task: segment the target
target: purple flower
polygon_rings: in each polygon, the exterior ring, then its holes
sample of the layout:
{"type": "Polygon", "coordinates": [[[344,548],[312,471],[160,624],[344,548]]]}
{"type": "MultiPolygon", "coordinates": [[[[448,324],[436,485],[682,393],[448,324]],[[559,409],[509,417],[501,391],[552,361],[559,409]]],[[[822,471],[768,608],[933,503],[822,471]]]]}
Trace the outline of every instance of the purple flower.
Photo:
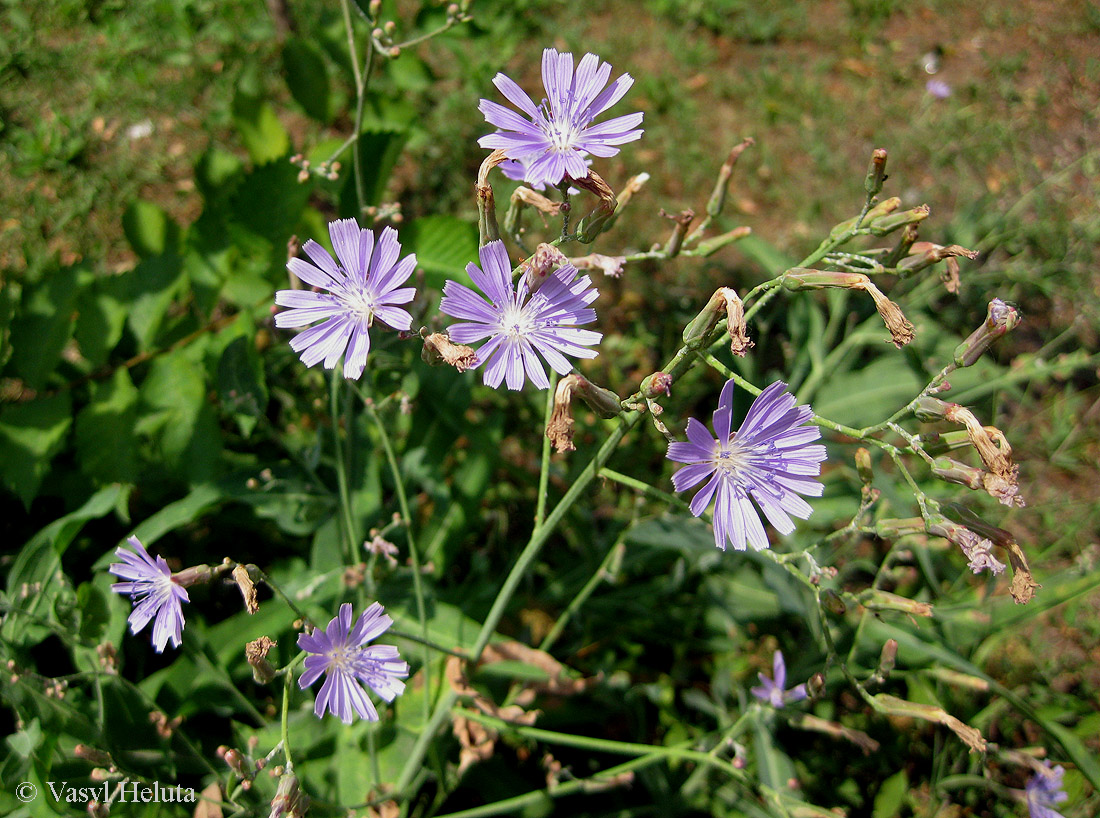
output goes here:
{"type": "Polygon", "coordinates": [[[502,94],[527,116],[529,120],[502,105],[483,99],[478,107],[488,122],[500,130],[480,138],[479,146],[492,149],[504,149],[510,159],[529,162],[524,179],[529,183],[556,185],[567,176],[580,179],[588,175],[585,154],[607,158],[618,153],[617,145],[640,139],[643,114],[639,112],[618,117],[596,125],[592,121],[620,100],[634,81],[625,73],[606,88],[612,68],[593,54],[586,54],[580,61],[574,74],[574,55],[548,48],[543,51],[542,75],[547,97],[538,105],[513,81],[502,73],[492,80],[502,94]]]}
{"type": "Polygon", "coordinates": [[[951,95],[952,91],[950,86],[944,81],[936,79],[929,79],[926,84],[926,91],[932,96],[937,99],[945,99],[951,95]]]}
{"type": "Polygon", "coordinates": [[[153,619],[153,642],[157,652],[162,652],[170,639],[174,648],[181,644],[181,633],[185,625],[181,603],[190,601],[186,590],[174,581],[172,573],[163,557],[157,556],[154,560],[136,537],[132,536],[127,539],[134,551],[120,547],[114,552],[123,562],[110,565],[109,572],[128,581],[112,584],[112,591],[129,595],[135,606],[128,619],[131,631],[135,636],[153,619]]]}
{"type": "Polygon", "coordinates": [[[713,516],[715,544],[725,551],[727,540],[738,550],[745,550],[747,541],[757,551],[768,547],[768,539],[750,495],[770,522],[781,534],[789,534],[795,527],[789,515],[804,519],[811,515],[811,506],[798,495],[821,496],[824,486],[810,477],[820,475],[820,463],[827,458],[824,445],[807,445],[821,436],[817,427],[803,425],[813,417],[810,407],[797,405],[784,382],[773,383],[754,400],[738,432],[730,434],[734,380],[728,380],[722,390],[718,407],[712,417],[717,439],[711,437],[703,423],[690,417],[686,431],[689,442],[671,442],[666,457],[676,462],[690,464],[673,474],[674,488],[678,492],[707,481],[689,504],[693,514],[700,517],[714,498],[715,504],[713,516]]]}
{"type": "Polygon", "coordinates": [[[800,684],[790,690],[785,690],[786,678],[786,671],[784,659],[781,651],[776,650],[773,659],[773,679],[769,679],[762,673],[757,673],[762,686],[751,688],[750,692],[759,699],[769,703],[776,708],[782,708],[785,704],[800,701],[807,697],[806,684],[800,684]]]}
{"type": "Polygon", "coordinates": [[[383,229],[376,244],[373,230],[361,229],[353,218],[329,223],[330,235],[339,263],[320,245],[311,239],[302,247],[313,263],[297,258],[288,261],[287,268],[305,283],[328,292],[308,290],[281,290],[276,293],[276,304],[291,308],[275,316],[276,327],[301,327],[323,319],[323,323],[315,325],[296,335],[289,343],[308,367],[323,361],[326,369],[334,368],[338,359],[344,354],[344,377],[357,380],[364,370],[370,346],[368,330],[376,317],[397,330],[409,330],[413,317],[396,305],[409,303],[415,295],[415,288],[396,288],[410,277],[416,264],[415,253],[397,261],[401,248],[396,231],[390,227],[383,229]]]}
{"type": "MultiPolygon", "coordinates": [[[[514,181],[524,182],[529,167],[535,156],[529,156],[521,160],[507,159],[500,164],[499,168],[505,177],[514,181]]],[[[532,189],[542,192],[546,190],[546,184],[542,182],[528,183],[532,189]]],[[[579,194],[579,189],[571,186],[567,189],[570,196],[579,194]]],[[[585,162],[586,166],[591,166],[592,160],[586,157],[585,162]]]]}
{"type": "Polygon", "coordinates": [[[466,321],[448,327],[450,339],[460,344],[489,339],[478,351],[478,365],[485,362],[484,383],[495,388],[505,378],[509,389],[518,390],[524,385],[524,373],[538,388],[545,389],[550,385],[539,355],[559,374],[569,373],[573,367],[563,354],[592,359],[598,352],[585,348],[601,341],[602,334],[576,327],[595,321],[595,311],[587,306],[597,298],[598,292],[587,275],[575,280],[578,270],[568,262],[546,278],[533,294],[524,275],[513,288],[510,263],[503,242],[497,239],[479,250],[482,269],[470,262],[467,272],[475,284],[488,296],[487,300],[466,286],[453,281],[446,281],[440,311],[466,321]]]}
{"type": "Polygon", "coordinates": [[[388,703],[404,691],[405,684],[398,679],[408,675],[408,664],[399,658],[397,647],[385,645],[365,646],[367,642],[379,636],[392,625],[392,619],[384,614],[382,604],[374,602],[352,626],[352,604],[342,603],[338,616],[332,619],[324,631],[317,629],[311,634],[299,634],[297,646],[311,654],[304,659],[305,669],[299,680],[299,687],[304,690],[325,673],[325,681],[316,699],[314,712],[320,719],[327,709],[348,725],[353,721],[352,711],[368,721],[377,721],[380,715],[358,682],[364,682],[388,703]]]}
{"type": "Polygon", "coordinates": [[[1038,772],[1026,783],[1026,795],[1030,818],[1063,818],[1062,814],[1055,810],[1054,806],[1066,800],[1068,796],[1063,790],[1062,780],[1064,773],[1063,766],[1051,767],[1050,760],[1044,761],[1045,771],[1038,772]]]}

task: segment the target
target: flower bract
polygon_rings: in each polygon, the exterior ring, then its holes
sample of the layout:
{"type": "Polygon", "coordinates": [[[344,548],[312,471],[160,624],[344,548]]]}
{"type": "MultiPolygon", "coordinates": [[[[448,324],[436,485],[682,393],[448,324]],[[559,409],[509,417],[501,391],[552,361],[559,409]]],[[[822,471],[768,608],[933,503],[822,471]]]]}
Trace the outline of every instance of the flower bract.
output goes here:
{"type": "Polygon", "coordinates": [[[383,605],[375,602],[352,624],[352,604],[346,603],[341,605],[338,615],[332,619],[324,630],[317,629],[311,634],[300,634],[297,641],[298,647],[311,654],[304,659],[305,670],[299,679],[299,687],[304,690],[324,674],[325,680],[315,702],[314,713],[320,719],[329,710],[346,724],[352,723],[354,713],[370,721],[378,721],[379,714],[360,683],[366,684],[385,701],[391,702],[404,691],[405,683],[399,680],[408,675],[408,664],[400,659],[397,648],[389,645],[367,645],[392,626],[392,619],[384,613],[383,605]]]}
{"type": "Polygon", "coordinates": [[[413,317],[398,305],[410,303],[415,295],[415,288],[401,286],[411,276],[416,264],[415,253],[398,260],[401,247],[393,227],[384,227],[377,241],[373,230],[361,229],[353,218],[330,222],[329,229],[336,260],[317,242],[309,240],[302,247],[311,261],[295,258],[287,263],[288,270],[316,290],[281,290],[276,293],[275,304],[291,308],[275,316],[276,327],[297,328],[320,322],[297,334],[289,343],[308,367],[323,362],[326,369],[333,369],[340,357],[344,356],[344,377],[357,380],[365,369],[371,341],[368,331],[376,318],[396,330],[409,330],[413,317]]]}
{"type": "Polygon", "coordinates": [[[131,630],[135,635],[153,620],[152,640],[158,654],[171,641],[173,647],[179,647],[185,624],[181,604],[190,601],[186,590],[172,579],[172,573],[163,557],[152,558],[137,537],[131,536],[127,540],[133,551],[120,547],[114,552],[123,562],[110,565],[109,572],[127,581],[112,584],[112,591],[130,595],[134,608],[128,618],[131,630]]]}
{"type": "Polygon", "coordinates": [[[688,442],[670,442],[667,458],[687,465],[672,476],[676,491],[684,491],[705,481],[690,503],[691,513],[700,517],[713,500],[714,543],[724,551],[728,542],[737,550],[745,550],[747,544],[758,550],[768,548],[768,538],[753,500],[780,534],[790,534],[795,527],[791,517],[807,519],[813,508],[798,495],[821,496],[824,487],[814,477],[820,474],[820,463],[827,458],[824,445],[810,445],[821,436],[817,426],[804,426],[813,416],[810,407],[798,405],[781,380],[771,384],[754,400],[740,428],[731,434],[733,380],[728,380],[722,390],[718,407],[712,416],[715,439],[696,418],[689,419],[686,431],[688,442]]]}
{"type": "Polygon", "coordinates": [[[546,278],[533,294],[524,275],[512,286],[511,267],[503,242],[497,239],[479,250],[481,268],[470,262],[466,271],[485,297],[456,281],[446,281],[440,312],[464,320],[447,328],[450,339],[462,344],[489,339],[478,350],[478,364],[485,364],[484,383],[495,388],[504,380],[510,390],[521,389],[527,377],[540,389],[549,388],[549,381],[540,356],[559,374],[567,374],[573,367],[564,355],[585,358],[596,357],[597,351],[587,348],[601,341],[602,334],[577,326],[595,321],[595,311],[588,306],[599,296],[588,275],[577,278],[578,270],[571,264],[564,264],[546,278]]]}

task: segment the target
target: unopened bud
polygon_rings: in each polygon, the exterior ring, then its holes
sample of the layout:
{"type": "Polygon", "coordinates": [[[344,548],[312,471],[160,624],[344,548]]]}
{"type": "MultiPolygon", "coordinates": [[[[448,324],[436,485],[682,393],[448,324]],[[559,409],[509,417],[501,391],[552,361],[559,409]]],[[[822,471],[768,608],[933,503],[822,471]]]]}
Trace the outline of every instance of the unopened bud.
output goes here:
{"type": "Polygon", "coordinates": [[[913,518],[881,519],[875,523],[875,534],[884,539],[892,540],[902,536],[921,532],[925,530],[925,525],[923,519],[919,517],[913,518]]]}
{"type": "Polygon", "coordinates": [[[210,566],[204,565],[199,565],[190,567],[172,575],[172,581],[183,587],[189,587],[193,585],[206,583],[213,577],[213,570],[210,566]]]}
{"type": "Polygon", "coordinates": [[[96,800],[92,800],[87,803],[86,810],[88,814],[91,818],[109,818],[110,812],[109,806],[96,800]]]}
{"type": "Polygon", "coordinates": [[[884,643],[880,656],[880,662],[877,670],[877,674],[881,679],[885,679],[895,667],[898,648],[898,642],[891,638],[884,643]]]}
{"type": "Polygon", "coordinates": [[[710,217],[715,218],[721,213],[727,196],[728,184],[732,174],[733,168],[741,154],[749,147],[755,144],[753,138],[747,138],[732,148],[720,169],[716,184],[706,207],[706,212],[710,217]]]}
{"type": "Polygon", "coordinates": [[[232,569],[232,576],[241,594],[246,609],[249,614],[255,614],[258,610],[257,592],[254,584],[249,574],[247,567],[239,563],[232,569]]]}
{"type": "Polygon", "coordinates": [[[271,648],[278,643],[266,636],[261,637],[246,644],[245,652],[247,662],[252,668],[254,680],[259,684],[269,684],[274,678],[276,673],[275,669],[266,658],[271,648]]]}
{"type": "Polygon", "coordinates": [[[958,404],[948,403],[937,398],[925,395],[918,398],[913,405],[913,410],[916,417],[922,421],[932,421],[946,418],[952,410],[952,406],[958,408],[958,404]]]}
{"type": "Polygon", "coordinates": [[[957,366],[964,367],[969,366],[976,362],[992,343],[1016,327],[1021,319],[1018,310],[996,297],[988,305],[986,320],[961,344],[955,349],[954,360],[957,366]]]}
{"type": "Polygon", "coordinates": [[[74,748],[73,753],[76,758],[87,761],[97,766],[108,767],[113,763],[110,754],[99,749],[82,744],[77,744],[74,748]]]}
{"type": "Polygon", "coordinates": [[[369,15],[373,18],[377,18],[381,10],[382,0],[370,0],[368,7],[369,15]]]}
{"type": "Polygon", "coordinates": [[[836,592],[827,588],[821,591],[820,597],[826,610],[835,615],[842,615],[846,613],[847,607],[845,603],[836,592]]]}
{"type": "Polygon", "coordinates": [[[675,222],[674,230],[664,249],[665,256],[671,259],[678,255],[687,231],[695,216],[694,210],[686,209],[677,214],[670,214],[661,209],[658,214],[675,222]]]}
{"type": "Polygon", "coordinates": [[[865,190],[869,196],[877,195],[882,189],[884,181],[887,177],[885,171],[887,156],[887,150],[879,148],[873,151],[871,161],[865,181],[865,190]]]}
{"type": "Polygon", "coordinates": [[[969,250],[959,245],[942,246],[929,242],[916,242],[909,249],[909,254],[897,264],[897,269],[904,275],[921,270],[946,259],[964,257],[972,260],[978,256],[978,252],[969,250]]]}
{"type": "Polygon", "coordinates": [[[422,359],[430,365],[437,365],[446,364],[454,367],[460,373],[477,366],[478,360],[475,350],[467,346],[455,344],[443,333],[434,333],[424,335],[424,344],[421,355],[422,359]]]}
{"type": "Polygon", "coordinates": [[[711,297],[701,312],[686,326],[682,337],[685,344],[695,344],[699,346],[703,344],[725,312],[725,298],[720,288],[711,297]]]}
{"type": "Polygon", "coordinates": [[[818,699],[825,692],[826,682],[824,674],[820,672],[816,672],[810,678],[807,683],[807,690],[809,698],[814,699],[818,699]]]}
{"type": "Polygon", "coordinates": [[[928,217],[931,209],[926,205],[922,205],[915,208],[897,213],[892,213],[881,217],[869,223],[869,227],[873,235],[882,236],[907,225],[919,223],[928,217]]]}
{"type": "Polygon", "coordinates": [[[939,457],[934,460],[931,470],[938,477],[946,481],[966,486],[972,489],[984,489],[982,478],[984,471],[980,469],[960,462],[948,457],[939,457]]]}
{"type": "Polygon", "coordinates": [[[645,378],[641,383],[641,390],[645,398],[651,399],[661,396],[670,396],[670,389],[673,381],[672,376],[664,372],[658,371],[645,378]]]}
{"type": "Polygon", "coordinates": [[[869,209],[864,219],[865,223],[881,218],[896,211],[901,204],[901,199],[898,197],[890,197],[876,204],[869,209]]]}
{"type": "Polygon", "coordinates": [[[577,395],[599,416],[604,419],[614,418],[622,412],[621,400],[617,394],[593,383],[585,378],[581,377],[575,389],[577,395]]]}
{"type": "Polygon", "coordinates": [[[244,780],[252,780],[252,772],[249,768],[245,756],[238,750],[230,748],[226,748],[224,752],[220,753],[224,761],[237,776],[244,780]]]}
{"type": "Polygon", "coordinates": [[[707,256],[711,255],[723,247],[729,244],[749,236],[752,232],[752,228],[747,226],[741,226],[720,235],[705,240],[698,243],[694,250],[694,255],[699,256],[707,256]]]}
{"type": "Polygon", "coordinates": [[[932,617],[932,607],[929,603],[921,602],[875,588],[870,588],[859,594],[859,602],[870,610],[875,611],[888,610],[899,611],[917,616],[932,617]]]}
{"type": "Polygon", "coordinates": [[[858,475],[862,483],[866,486],[871,485],[874,478],[870,453],[865,447],[859,447],[855,453],[855,462],[858,475]]]}

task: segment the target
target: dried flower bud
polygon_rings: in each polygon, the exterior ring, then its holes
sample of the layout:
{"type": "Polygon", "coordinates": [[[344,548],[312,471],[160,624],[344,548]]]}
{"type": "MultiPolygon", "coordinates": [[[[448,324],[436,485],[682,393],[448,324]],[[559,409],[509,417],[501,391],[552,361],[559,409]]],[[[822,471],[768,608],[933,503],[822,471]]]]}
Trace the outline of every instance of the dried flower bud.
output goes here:
{"type": "Polygon", "coordinates": [[[905,317],[900,308],[879,290],[866,275],[858,273],[830,272],[804,268],[792,268],[784,277],[784,286],[793,291],[806,289],[839,288],[863,290],[869,294],[873,300],[876,308],[890,332],[893,343],[899,348],[908,344],[914,339],[913,326],[905,317]]]}
{"type": "Polygon", "coordinates": [[[993,557],[991,551],[993,544],[989,539],[982,538],[968,528],[951,521],[942,515],[934,515],[927,524],[927,531],[932,534],[944,537],[961,548],[968,561],[968,567],[976,574],[988,568],[994,575],[998,575],[1004,571],[1005,565],[993,557]]]}
{"type": "Polygon", "coordinates": [[[290,773],[285,773],[280,779],[276,794],[271,803],[269,818],[304,818],[309,804],[309,799],[301,792],[297,777],[290,773]]]}
{"type": "Polygon", "coordinates": [[[589,255],[567,259],[577,270],[590,269],[599,269],[605,275],[612,278],[620,278],[626,261],[625,256],[609,256],[593,253],[589,255]]]}
{"type": "Polygon", "coordinates": [[[728,288],[719,288],[724,297],[727,317],[727,328],[731,341],[731,353],[743,358],[749,349],[755,345],[747,336],[747,327],[745,321],[743,304],[735,290],[728,288]]]}
{"type": "Polygon", "coordinates": [[[745,139],[731,149],[725,161],[721,167],[714,189],[706,207],[707,214],[713,218],[719,216],[724,206],[727,195],[729,181],[734,167],[740,155],[749,147],[754,145],[755,141],[751,137],[745,139]]]}
{"type": "Polygon", "coordinates": [[[722,234],[700,242],[694,249],[694,255],[699,256],[707,256],[711,255],[723,247],[731,243],[740,240],[752,234],[752,228],[747,226],[742,226],[722,234]]]}
{"type": "Polygon", "coordinates": [[[276,672],[274,667],[268,662],[266,658],[271,648],[278,643],[266,636],[261,637],[246,644],[245,652],[247,662],[252,668],[254,680],[259,684],[268,684],[275,678],[276,672]]]}
{"type": "Polygon", "coordinates": [[[589,169],[587,176],[580,179],[573,179],[574,185],[596,195],[600,200],[598,207],[581,219],[577,227],[576,237],[579,242],[586,244],[591,243],[608,225],[617,208],[617,202],[614,191],[597,173],[589,169]]]}
{"type": "Polygon", "coordinates": [[[495,200],[492,188],[488,181],[489,172],[507,159],[504,150],[498,149],[491,152],[482,163],[479,169],[475,190],[479,216],[479,242],[481,246],[500,238],[499,229],[496,219],[496,211],[495,200]]]}
{"type": "Polygon", "coordinates": [[[232,576],[242,596],[245,607],[249,614],[255,614],[258,610],[257,593],[253,582],[249,574],[247,567],[239,563],[232,569],[232,576]]]}
{"type": "Polygon", "coordinates": [[[876,219],[868,224],[872,234],[878,236],[882,236],[907,225],[919,223],[928,217],[931,209],[926,205],[922,205],[899,213],[892,213],[876,219]]]}
{"type": "Polygon", "coordinates": [[[571,407],[573,392],[581,379],[579,375],[571,374],[558,381],[555,392],[551,417],[546,429],[546,435],[550,440],[557,453],[576,450],[573,441],[573,432],[574,420],[572,416],[571,407]]]}
{"type": "Polygon", "coordinates": [[[641,390],[644,396],[649,399],[655,398],[661,395],[670,396],[670,391],[672,383],[672,376],[664,372],[658,371],[646,377],[641,383],[641,390]]]}
{"type": "Polygon", "coordinates": [[[865,190],[870,197],[876,195],[881,191],[884,182],[887,177],[885,171],[887,156],[887,150],[879,148],[873,151],[871,161],[865,181],[865,190]]]}
{"type": "Polygon", "coordinates": [[[695,216],[694,210],[686,209],[676,214],[671,214],[661,209],[659,215],[675,222],[673,232],[665,246],[664,253],[667,258],[673,258],[679,254],[684,239],[695,216]]]}
{"type": "Polygon", "coordinates": [[[957,366],[964,367],[972,365],[990,346],[995,341],[1016,327],[1021,319],[1019,311],[996,297],[988,305],[986,320],[961,344],[955,349],[954,360],[957,366]]]}
{"type": "Polygon", "coordinates": [[[810,678],[807,683],[807,690],[809,698],[814,699],[818,699],[825,692],[826,682],[824,674],[820,672],[816,672],[810,678]]]}
{"type": "Polygon", "coordinates": [[[187,587],[208,582],[213,577],[213,570],[210,566],[204,565],[200,565],[190,567],[172,575],[172,581],[183,587],[187,587]]]}
{"type": "Polygon", "coordinates": [[[1042,586],[1035,582],[1028,565],[1026,557],[1011,533],[987,523],[965,507],[954,503],[944,504],[944,512],[952,519],[978,535],[1005,549],[1013,570],[1013,577],[1010,592],[1017,604],[1025,604],[1033,599],[1036,590],[1042,586]]]}
{"type": "Polygon", "coordinates": [[[826,588],[821,592],[820,596],[823,604],[826,610],[835,615],[842,615],[847,612],[847,607],[844,601],[834,590],[826,588]]]}
{"type": "Polygon", "coordinates": [[[541,242],[537,247],[535,253],[520,266],[524,270],[529,291],[532,295],[539,289],[553,271],[563,264],[568,262],[567,257],[555,246],[541,242]]]}
{"type": "Polygon", "coordinates": [[[477,365],[478,361],[476,353],[471,347],[455,344],[443,333],[432,333],[424,336],[424,346],[421,354],[422,360],[431,365],[447,364],[454,367],[460,373],[477,365]]]}
{"type": "Polygon", "coordinates": [[[895,539],[899,537],[925,531],[925,525],[923,519],[919,517],[914,518],[884,519],[875,522],[875,534],[884,539],[895,539]]]}
{"type": "Polygon", "coordinates": [[[1027,504],[1019,493],[1018,480],[1019,467],[1011,461],[1012,449],[1003,433],[995,427],[982,425],[968,408],[955,404],[944,403],[943,408],[943,417],[947,420],[965,425],[968,437],[991,475],[988,479],[983,478],[983,487],[1004,505],[1013,506],[1023,506],[1027,504]]]}
{"type": "Polygon", "coordinates": [[[368,542],[364,542],[364,548],[370,553],[377,556],[381,556],[389,563],[391,567],[395,567],[398,563],[396,556],[399,550],[395,544],[384,539],[377,533],[373,533],[372,539],[368,542]]]}
{"type": "Polygon", "coordinates": [[[970,250],[959,245],[942,246],[929,242],[917,242],[910,246],[908,255],[897,264],[897,269],[904,275],[919,271],[943,260],[963,257],[973,260],[978,256],[978,252],[970,250]]]}

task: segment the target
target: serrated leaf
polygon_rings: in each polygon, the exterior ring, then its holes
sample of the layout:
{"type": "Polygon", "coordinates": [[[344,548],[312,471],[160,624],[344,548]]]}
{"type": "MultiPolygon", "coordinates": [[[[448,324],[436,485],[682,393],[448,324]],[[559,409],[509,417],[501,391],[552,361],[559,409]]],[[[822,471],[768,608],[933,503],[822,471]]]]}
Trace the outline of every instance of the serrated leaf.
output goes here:
{"type": "Polygon", "coordinates": [[[407,249],[417,253],[417,266],[424,270],[426,284],[441,290],[446,280],[451,279],[472,287],[473,285],[465,271],[467,263],[478,261],[478,232],[476,224],[445,215],[433,215],[417,219],[409,223],[401,233],[407,249]]]}
{"type": "Polygon", "coordinates": [[[242,336],[233,340],[224,350],[219,360],[217,377],[219,398],[224,408],[232,414],[244,436],[248,438],[266,409],[268,396],[262,363],[252,338],[242,336]]]}
{"type": "Polygon", "coordinates": [[[72,421],[70,392],[65,392],[21,404],[9,404],[0,409],[0,476],[5,486],[18,496],[27,508],[36,495],[42,480],[49,469],[51,459],[62,447],[72,421]]]}
{"type": "Polygon", "coordinates": [[[131,380],[128,370],[120,367],[108,381],[96,385],[91,402],[78,413],[76,420],[76,447],[81,469],[98,484],[114,482],[131,483],[136,479],[137,459],[136,442],[133,432],[135,423],[138,392],[131,380]]]}
{"type": "Polygon", "coordinates": [[[329,79],[321,51],[311,42],[299,37],[290,37],[284,45],[282,55],[283,69],[287,84],[292,96],[310,117],[326,124],[331,118],[331,99],[329,79]]]}
{"type": "Polygon", "coordinates": [[[23,378],[28,388],[35,390],[41,389],[59,362],[65,346],[72,336],[74,324],[73,318],[78,294],[78,267],[68,267],[49,274],[39,284],[25,285],[21,308],[11,325],[12,362],[19,377],[23,378]]]}

